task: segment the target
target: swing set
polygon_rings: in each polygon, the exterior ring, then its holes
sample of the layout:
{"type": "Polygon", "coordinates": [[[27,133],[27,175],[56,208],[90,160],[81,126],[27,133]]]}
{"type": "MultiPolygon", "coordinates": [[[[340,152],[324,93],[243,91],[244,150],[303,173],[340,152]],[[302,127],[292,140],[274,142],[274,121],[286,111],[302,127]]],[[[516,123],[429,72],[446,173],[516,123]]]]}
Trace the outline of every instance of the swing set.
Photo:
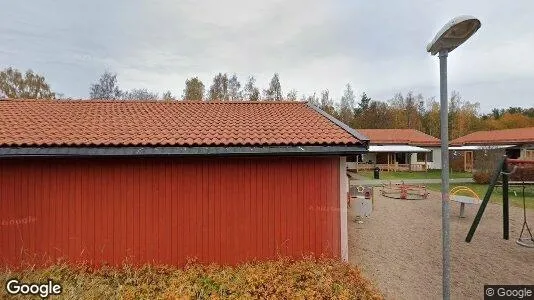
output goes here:
{"type": "Polygon", "coordinates": [[[509,240],[509,188],[510,184],[518,184],[522,186],[523,209],[523,222],[521,232],[516,242],[517,244],[525,247],[534,248],[534,237],[527,221],[526,203],[525,196],[525,187],[529,184],[534,184],[532,181],[525,181],[525,174],[526,166],[530,166],[534,169],[534,160],[530,160],[510,159],[505,156],[499,163],[491,180],[483,200],[471,226],[465,241],[470,243],[476,230],[493,191],[498,182],[499,178],[502,176],[503,208],[503,239],[509,240]],[[519,175],[519,181],[514,182],[510,182],[510,176],[511,174],[519,175]]]}

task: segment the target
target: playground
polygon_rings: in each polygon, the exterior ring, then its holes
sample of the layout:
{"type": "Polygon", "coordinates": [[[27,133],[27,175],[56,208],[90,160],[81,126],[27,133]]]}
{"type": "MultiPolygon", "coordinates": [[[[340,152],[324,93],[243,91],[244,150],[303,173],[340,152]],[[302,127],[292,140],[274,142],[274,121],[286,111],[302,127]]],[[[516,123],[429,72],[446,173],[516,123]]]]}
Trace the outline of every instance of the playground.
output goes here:
{"type": "MultiPolygon", "coordinates": [[[[383,196],[379,188],[375,188],[372,214],[361,222],[354,222],[356,215],[353,209],[349,209],[348,231],[349,235],[349,259],[351,263],[359,265],[366,276],[375,282],[386,298],[403,299],[434,299],[441,298],[442,257],[441,252],[441,196],[439,192],[429,190],[426,199],[412,201],[387,197],[383,196]]],[[[520,234],[523,223],[523,208],[510,205],[509,212],[509,240],[503,240],[503,205],[494,203],[488,203],[471,243],[464,242],[480,205],[465,205],[464,218],[460,218],[460,202],[450,201],[451,209],[450,219],[451,229],[452,299],[483,299],[483,284],[534,284],[534,249],[517,245],[516,240],[520,234]]],[[[526,209],[528,224],[534,224],[534,210],[526,209]]]]}

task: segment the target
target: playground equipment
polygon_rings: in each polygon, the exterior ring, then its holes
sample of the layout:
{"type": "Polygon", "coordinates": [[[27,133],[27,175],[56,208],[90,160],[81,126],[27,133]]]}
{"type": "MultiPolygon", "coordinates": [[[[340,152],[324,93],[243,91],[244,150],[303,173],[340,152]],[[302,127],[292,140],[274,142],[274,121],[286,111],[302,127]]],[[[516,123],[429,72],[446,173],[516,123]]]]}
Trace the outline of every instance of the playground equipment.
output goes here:
{"type": "Polygon", "coordinates": [[[450,200],[460,203],[460,218],[465,218],[465,204],[480,204],[481,201],[478,195],[471,189],[467,187],[463,186],[457,186],[450,190],[450,200]],[[464,195],[468,193],[470,195],[464,195]]]}
{"type": "Polygon", "coordinates": [[[424,185],[419,185],[405,184],[403,181],[399,184],[392,184],[390,181],[389,184],[383,184],[381,192],[382,196],[395,199],[412,200],[422,200],[427,198],[429,193],[424,185]]]}
{"type": "Polygon", "coordinates": [[[520,245],[525,247],[534,248],[534,238],[530,228],[527,221],[526,212],[525,188],[525,184],[522,185],[523,215],[523,220],[522,229],[518,239],[517,239],[516,243],[520,245]],[[528,236],[526,236],[527,231],[528,232],[528,236]],[[525,233],[525,237],[524,238],[523,233],[525,233]]]}
{"type": "Polygon", "coordinates": [[[500,176],[502,175],[503,207],[503,239],[509,240],[509,187],[510,183],[509,176],[515,173],[520,173],[520,182],[512,182],[516,184],[518,183],[522,186],[523,208],[523,223],[521,232],[516,242],[519,245],[534,248],[534,238],[527,221],[526,214],[525,185],[533,183],[531,182],[525,182],[524,173],[527,165],[534,167],[534,160],[528,160],[510,159],[505,156],[499,163],[497,168],[494,173],[480,207],[467,235],[466,240],[469,243],[472,239],[480,221],[488,202],[500,176]],[[510,172],[509,170],[510,166],[514,166],[510,172]],[[525,236],[527,232],[529,236],[525,236]]]}
{"type": "Polygon", "coordinates": [[[372,212],[373,208],[374,201],[373,192],[373,186],[364,186],[358,185],[360,186],[353,186],[349,188],[350,200],[355,203],[350,205],[351,208],[354,204],[354,210],[358,218],[369,217],[372,212]]]}

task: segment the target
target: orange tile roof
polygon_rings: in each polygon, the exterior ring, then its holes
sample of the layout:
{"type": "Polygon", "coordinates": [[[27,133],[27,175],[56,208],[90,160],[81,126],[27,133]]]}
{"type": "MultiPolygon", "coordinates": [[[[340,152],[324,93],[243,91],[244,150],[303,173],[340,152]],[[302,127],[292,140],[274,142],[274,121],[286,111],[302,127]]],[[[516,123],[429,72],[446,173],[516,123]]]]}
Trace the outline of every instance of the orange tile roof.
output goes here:
{"type": "Polygon", "coordinates": [[[429,135],[417,130],[413,129],[357,129],[357,131],[365,135],[370,139],[369,143],[373,145],[380,144],[403,144],[417,146],[440,146],[440,139],[429,135]]]}
{"type": "Polygon", "coordinates": [[[534,143],[534,127],[528,127],[526,128],[520,128],[499,130],[485,131],[480,131],[474,132],[456,139],[450,142],[450,144],[455,145],[494,145],[534,143]]]}
{"type": "Polygon", "coordinates": [[[47,100],[2,100],[0,104],[0,146],[215,146],[278,145],[355,145],[361,143],[354,135],[334,123],[303,102],[202,102],[120,101],[71,100],[67,101],[47,100]]]}

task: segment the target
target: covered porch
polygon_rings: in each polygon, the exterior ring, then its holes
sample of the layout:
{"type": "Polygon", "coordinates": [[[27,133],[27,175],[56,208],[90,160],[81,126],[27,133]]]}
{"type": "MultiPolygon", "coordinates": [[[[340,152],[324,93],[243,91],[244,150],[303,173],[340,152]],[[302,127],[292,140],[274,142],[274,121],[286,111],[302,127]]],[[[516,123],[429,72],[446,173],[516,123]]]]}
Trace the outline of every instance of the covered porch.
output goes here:
{"type": "Polygon", "coordinates": [[[516,145],[467,145],[463,146],[453,146],[449,147],[450,166],[454,171],[473,172],[478,168],[484,167],[486,165],[493,165],[505,154],[508,158],[519,159],[527,159],[522,148],[516,145]]]}
{"type": "Polygon", "coordinates": [[[349,171],[371,170],[377,167],[384,171],[427,171],[429,166],[428,160],[428,156],[432,151],[429,149],[413,146],[405,145],[370,145],[367,153],[360,155],[353,161],[346,164],[349,171]]]}

